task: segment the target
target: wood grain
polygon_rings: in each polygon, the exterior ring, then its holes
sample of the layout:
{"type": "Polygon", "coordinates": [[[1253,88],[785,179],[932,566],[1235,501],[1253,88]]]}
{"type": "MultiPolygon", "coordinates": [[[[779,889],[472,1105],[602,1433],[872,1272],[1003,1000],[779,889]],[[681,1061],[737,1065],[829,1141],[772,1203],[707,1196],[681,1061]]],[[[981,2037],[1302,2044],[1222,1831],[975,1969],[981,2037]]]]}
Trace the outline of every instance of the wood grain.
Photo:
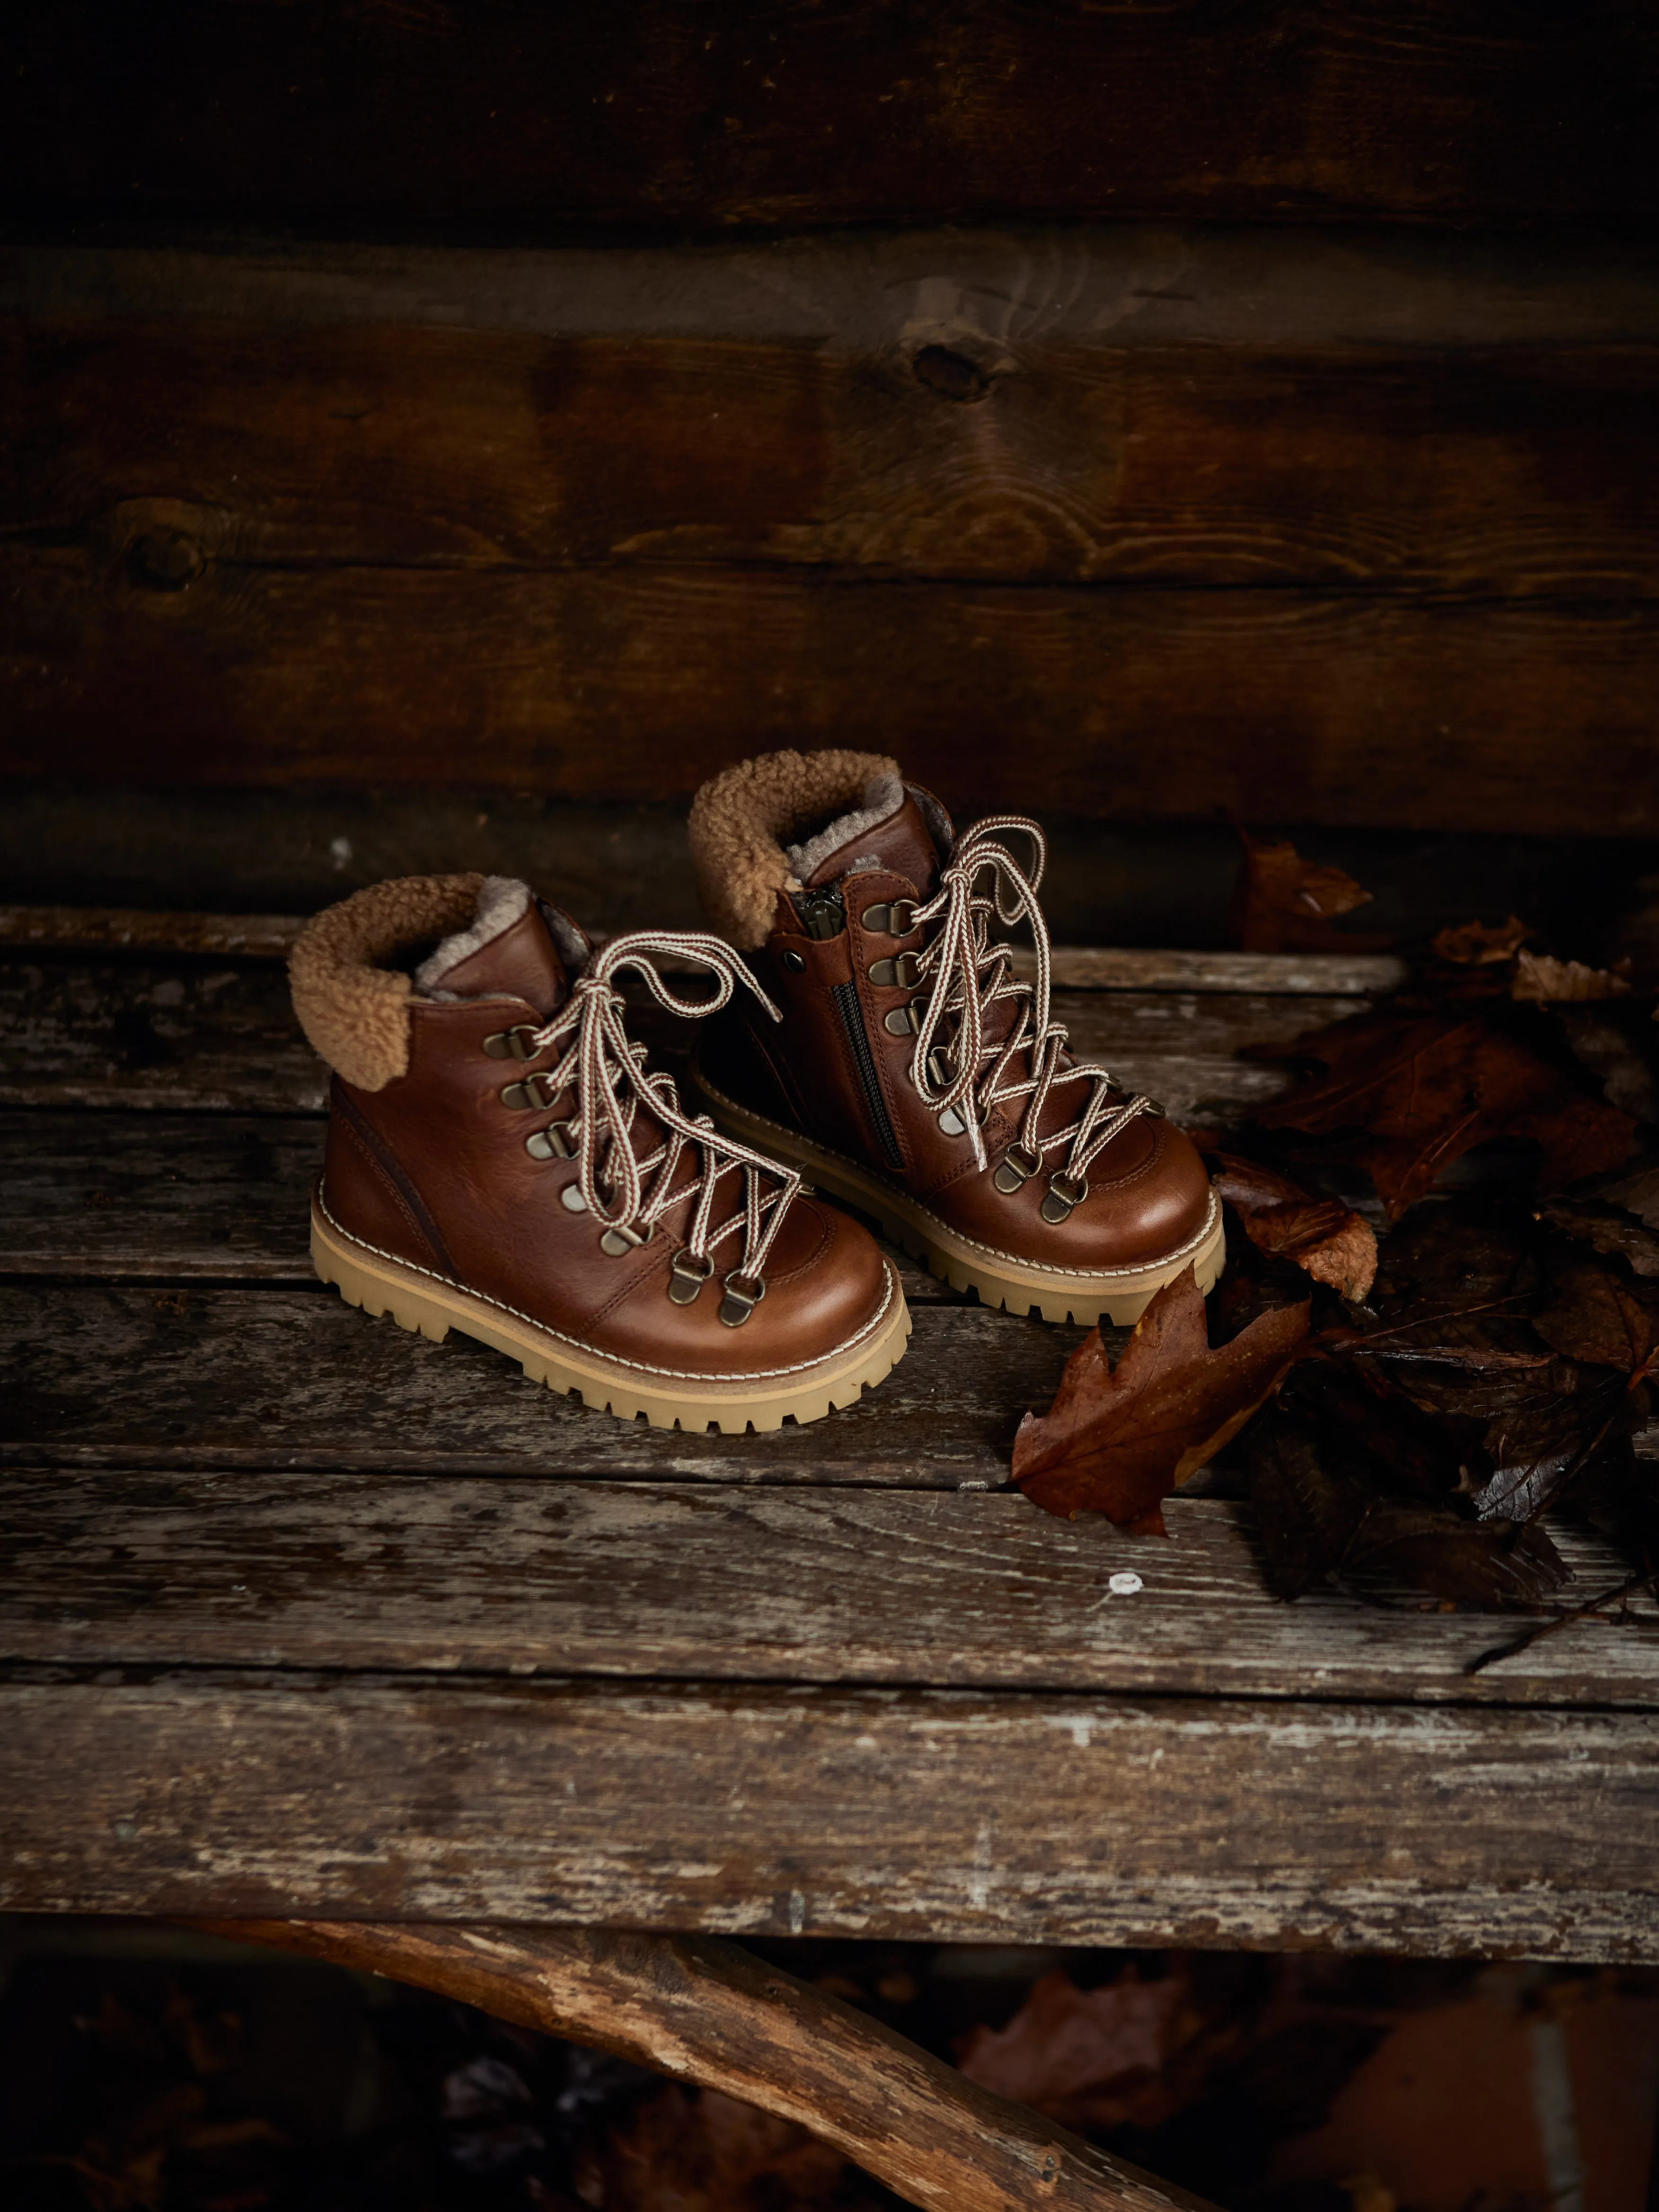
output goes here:
{"type": "Polygon", "coordinates": [[[872,358],[914,351],[919,342],[1015,347],[1030,341],[1072,351],[1214,348],[1375,354],[1645,346],[1659,342],[1653,245],[1635,230],[1482,232],[1407,226],[1154,224],[1115,220],[927,228],[884,225],[852,233],[793,230],[783,236],[516,246],[425,244],[408,234],[359,244],[337,236],[176,231],[153,243],[18,237],[0,262],[0,313],[42,326],[73,322],[96,344],[103,322],[242,322],[295,330],[383,326],[576,338],[750,342],[872,358]]]}
{"type": "Polygon", "coordinates": [[[11,948],[82,951],[112,951],[208,957],[243,961],[256,959],[285,960],[304,924],[304,916],[228,915],[149,909],[0,903],[0,945],[11,948]]]}
{"type": "Polygon", "coordinates": [[[1551,598],[1659,596],[1659,429],[1653,420],[1654,348],[1285,346],[1265,329],[1254,344],[1110,347],[1096,333],[954,334],[945,345],[915,327],[881,349],[770,340],[209,322],[109,317],[13,324],[0,433],[13,449],[0,526],[40,542],[92,543],[155,588],[186,588],[198,564],[411,566],[511,570],[609,563],[738,562],[982,581],[1324,586],[1551,598]]]}
{"type": "Polygon", "coordinates": [[[74,1289],[21,1285],[0,1290],[0,1459],[49,1466],[358,1469],[362,1471],[676,1477],[720,1481],[873,1483],[909,1488],[1004,1484],[1013,1432],[1023,1411],[1048,1403],[1080,1331],[958,1304],[919,1304],[909,1351],[891,1377],[831,1421],[740,1437],[655,1431],[592,1411],[526,1381],[512,1362],[457,1334],[441,1346],[361,1314],[325,1290],[128,1289],[93,1284],[74,1289]]]}
{"type": "Polygon", "coordinates": [[[719,2091],[808,2129],[913,2203],[948,2212],[1003,2212],[1035,2197],[1066,2212],[1215,2212],[1201,2200],[1112,2157],[1027,2108],[988,2093],[945,2063],[848,2004],[717,1939],[648,1936],[603,1930],[279,1921],[204,1923],[232,1940],[262,1942],[417,1985],[544,2033],[553,2033],[719,2091]]]}
{"type": "Polygon", "coordinates": [[[897,18],[870,0],[829,12],[796,0],[757,18],[741,8],[640,0],[597,18],[503,8],[435,13],[326,4],[236,12],[184,0],[137,21],[111,0],[72,0],[29,15],[16,31],[0,131],[9,198],[27,209],[86,216],[535,227],[559,218],[656,230],[1107,212],[1233,221],[1290,215],[1455,222],[1638,216],[1659,206],[1647,119],[1656,71],[1651,19],[1609,0],[1510,20],[1499,39],[1481,9],[1293,4],[1032,10],[1009,0],[921,5],[897,18]]]}
{"type": "Polygon", "coordinates": [[[1380,1949],[1595,1960],[1659,1958],[1659,1716],[803,1687],[672,1687],[228,1674],[10,1669],[0,1693],[0,1905],[9,1909],[413,1919],[497,1918],[755,1935],[815,1934],[951,1941],[1380,1949]]]}
{"type": "Polygon", "coordinates": [[[10,1113],[0,1118],[0,1275],[80,1279],[112,1283],[135,1277],[175,1282],[204,1281],[308,1283],[314,1279],[308,1249],[309,1195],[321,1165],[324,1130],[315,1115],[187,1115],[115,1111],[10,1113]]]}
{"type": "MultiPolygon", "coordinates": [[[[1056,945],[1051,947],[1051,975],[1060,988],[1147,991],[1347,994],[1395,989],[1407,979],[1409,963],[1394,955],[1293,954],[1147,950],[1056,945]]],[[[110,949],[247,959],[285,959],[305,924],[305,916],[224,915],[127,908],[0,904],[0,947],[86,952],[110,949]]],[[[1013,971],[1029,979],[1036,976],[1035,956],[1017,948],[1013,971]]],[[[657,963],[666,971],[689,971],[691,964],[663,956],[657,963]]],[[[590,932],[597,943],[611,933],[590,932]]]]}
{"type": "MultiPolygon", "coordinates": [[[[1526,1624],[1440,1610],[1396,1590],[1382,1607],[1332,1590],[1286,1606],[1267,1593],[1248,1508],[1210,1498],[1171,1500],[1169,1542],[1125,1535],[1099,1516],[1060,1522],[1013,1496],[928,1491],[720,1489],[680,1483],[456,1480],[305,1473],[76,1472],[60,1468],[0,1479],[0,1656],[58,1664],[448,1671],[476,1676],[553,1674],[1410,1702],[1659,1709],[1659,1609],[1642,1598],[1627,1617],[1589,1620],[1472,1677],[1467,1664],[1526,1624]],[[1108,1577],[1127,1570],[1142,1578],[1139,1590],[1114,1594],[1108,1577]]],[[[1553,1529],[1574,1577],[1552,1602],[1569,1608],[1620,1584],[1628,1571],[1601,1540],[1553,1529]]],[[[847,1484],[830,1439],[821,1480],[847,1484]]]]}
{"type": "MultiPolygon", "coordinates": [[[[44,957],[0,960],[0,1106],[139,1108],[157,1111],[321,1113],[326,1103],[328,1073],[307,1046],[292,1014],[285,973],[273,963],[159,961],[105,962],[44,957]]],[[[1283,1069],[1238,1060],[1237,1048],[1249,1041],[1283,1041],[1362,1006],[1357,997],[1255,992],[1056,992],[1052,1006],[1079,1053],[1106,1060],[1127,1082],[1158,1096],[1178,1120],[1237,1111],[1242,1104],[1278,1095],[1287,1079],[1283,1069]]],[[[664,1066],[682,1067],[696,1031],[646,1004],[629,1016],[633,1029],[664,1066]]]]}
{"type": "Polygon", "coordinates": [[[1180,816],[1219,808],[1332,823],[1636,836],[1659,823],[1650,769],[1659,682],[1659,615],[1643,600],[1450,602],[1294,589],[1235,592],[845,580],[713,566],[547,572],[195,566],[203,520],[170,513],[138,532],[158,548],[135,564],[88,547],[0,551],[0,658],[9,669],[9,767],[15,775],[270,785],[295,781],[550,789],[577,798],[673,799],[746,750],[836,742],[854,726],[954,805],[1091,815],[1180,816]]]}

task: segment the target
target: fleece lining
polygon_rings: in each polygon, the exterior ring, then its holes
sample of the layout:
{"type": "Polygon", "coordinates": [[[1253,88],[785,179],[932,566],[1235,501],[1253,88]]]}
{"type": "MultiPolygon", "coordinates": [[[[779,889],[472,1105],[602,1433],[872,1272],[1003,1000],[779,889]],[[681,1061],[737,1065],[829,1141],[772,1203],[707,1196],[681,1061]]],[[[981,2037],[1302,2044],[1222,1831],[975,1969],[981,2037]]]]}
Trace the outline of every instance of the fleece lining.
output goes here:
{"type": "Polygon", "coordinates": [[[714,927],[742,951],[762,946],[773,927],[777,894],[796,888],[844,842],[887,818],[902,801],[903,789],[896,762],[887,757],[837,749],[805,754],[787,750],[742,762],[702,786],[692,805],[690,828],[694,866],[702,902],[714,927]]]}
{"type": "Polygon", "coordinates": [[[833,855],[848,843],[890,818],[903,803],[904,788],[897,775],[872,779],[863,790],[863,805],[840,816],[802,844],[791,844],[785,848],[796,882],[802,884],[808,882],[833,855]]]}
{"type": "Polygon", "coordinates": [[[528,885],[520,880],[496,876],[483,878],[474,917],[469,927],[448,936],[416,971],[414,981],[419,991],[435,992],[449,972],[490,943],[526,913],[532,897],[528,885]]]}
{"type": "Polygon", "coordinates": [[[399,949],[467,927],[475,921],[487,878],[478,872],[456,875],[398,878],[369,887],[324,910],[307,923],[289,957],[289,975],[295,1010],[311,1046],[345,1081],[364,1091],[379,1091],[408,1072],[409,1006],[414,988],[407,973],[378,964],[399,949]]]}

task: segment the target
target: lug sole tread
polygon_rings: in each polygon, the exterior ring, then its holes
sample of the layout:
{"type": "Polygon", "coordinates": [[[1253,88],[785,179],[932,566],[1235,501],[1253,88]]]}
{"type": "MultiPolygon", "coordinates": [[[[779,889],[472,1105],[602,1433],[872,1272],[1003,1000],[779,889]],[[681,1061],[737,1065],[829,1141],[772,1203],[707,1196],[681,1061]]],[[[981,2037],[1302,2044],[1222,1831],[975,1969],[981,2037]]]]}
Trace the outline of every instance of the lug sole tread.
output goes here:
{"type": "Polygon", "coordinates": [[[536,1345],[532,1326],[471,1311],[462,1286],[447,1294],[425,1289],[390,1264],[347,1245],[313,1213],[312,1250],[318,1277],[370,1318],[391,1318],[400,1328],[441,1344],[453,1330],[484,1343],[517,1362],[526,1378],[561,1395],[574,1395],[585,1407],[626,1419],[643,1418],[650,1427],[736,1433],[775,1431],[787,1418],[805,1425],[851,1405],[889,1375],[907,1350],[912,1320],[901,1292],[890,1323],[840,1370],[814,1377],[809,1370],[798,1386],[756,1393],[753,1396],[706,1396],[676,1388],[647,1389],[591,1374],[558,1353],[536,1345]]]}

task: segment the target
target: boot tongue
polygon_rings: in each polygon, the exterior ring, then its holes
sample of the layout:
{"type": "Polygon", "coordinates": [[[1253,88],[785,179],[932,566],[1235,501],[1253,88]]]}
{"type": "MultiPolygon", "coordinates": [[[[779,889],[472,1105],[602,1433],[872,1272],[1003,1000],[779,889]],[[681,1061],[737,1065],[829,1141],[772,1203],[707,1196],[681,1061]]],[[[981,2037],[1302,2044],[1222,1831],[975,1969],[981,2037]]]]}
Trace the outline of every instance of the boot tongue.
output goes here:
{"type": "Polygon", "coordinates": [[[523,1000],[544,1018],[558,1009],[568,994],[568,974],[538,905],[525,884],[506,878],[487,878],[472,925],[445,939],[416,973],[416,986],[427,994],[453,999],[506,995],[523,1000]]]}
{"type": "Polygon", "coordinates": [[[860,830],[830,853],[807,880],[805,888],[818,888],[836,883],[847,873],[877,869],[898,874],[910,882],[923,900],[931,895],[936,884],[940,859],[924,817],[915,799],[907,791],[898,806],[881,822],[860,830]]]}

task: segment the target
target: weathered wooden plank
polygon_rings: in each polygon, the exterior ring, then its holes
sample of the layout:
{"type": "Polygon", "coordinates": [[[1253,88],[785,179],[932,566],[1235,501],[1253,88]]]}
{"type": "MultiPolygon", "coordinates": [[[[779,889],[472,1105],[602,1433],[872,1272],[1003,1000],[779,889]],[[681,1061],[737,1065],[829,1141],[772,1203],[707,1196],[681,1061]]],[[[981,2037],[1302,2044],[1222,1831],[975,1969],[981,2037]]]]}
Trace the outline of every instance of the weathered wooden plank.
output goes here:
{"type": "Polygon", "coordinates": [[[965,1305],[919,1304],[909,1352],[881,1389],[824,1422],[743,1437],[654,1431],[586,1409],[525,1380],[511,1362],[456,1334],[441,1346],[362,1315],[319,1287],[306,1291],[85,1287],[72,1290],[16,1286],[0,1291],[0,1460],[79,1467],[311,1468],[691,1478],[721,1481],[844,1482],[943,1488],[1003,1483],[1020,1413],[1047,1403],[1080,1332],[965,1305]]]}
{"type": "Polygon", "coordinates": [[[170,1280],[307,1282],[313,1279],[308,1250],[309,1195],[322,1162],[323,1128],[317,1118],[288,1115],[235,1116],[48,1111],[0,1116],[0,1274],[119,1281],[131,1276],[170,1280]]]}
{"type": "Polygon", "coordinates": [[[317,782],[552,789],[577,799],[677,799],[747,747],[836,742],[854,728],[955,804],[1063,813],[1178,817],[1222,807],[1284,819],[1555,834],[1643,835],[1659,823],[1650,768],[1659,689],[1659,614],[1644,600],[1468,602],[1297,589],[1237,592],[931,584],[693,566],[541,572],[381,568],[294,570],[198,560],[198,530],[174,520],[141,560],[11,543],[0,552],[0,659],[9,671],[9,767],[12,775],[190,784],[317,782]],[[1563,743],[1573,729],[1594,730],[1593,746],[1563,743]]]}
{"type": "MultiPolygon", "coordinates": [[[[1409,973],[1407,962],[1392,955],[1296,954],[1109,949],[1103,947],[1054,945],[1050,954],[1054,984],[1066,988],[1237,993],[1349,994],[1397,988],[1409,973]]],[[[138,909],[0,903],[0,947],[86,952],[112,948],[160,953],[235,957],[285,959],[305,922],[301,915],[247,915],[138,909]]],[[[1014,954],[1014,971],[1029,979],[1036,976],[1035,956],[1021,947],[1014,954]]],[[[665,957],[659,963],[666,970],[683,964],[665,957]]]]}
{"type": "MultiPolygon", "coordinates": [[[[682,805],[578,802],[550,794],[440,789],[146,787],[130,782],[10,784],[0,815],[0,880],[20,902],[289,915],[307,914],[361,885],[397,876],[465,868],[527,878],[593,930],[701,927],[682,805]]],[[[1319,829],[1294,832],[1311,857],[1343,866],[1377,897],[1355,921],[1412,943],[1473,916],[1519,913],[1549,937],[1589,951],[1612,917],[1649,901],[1639,884],[1659,862],[1659,853],[1641,840],[1319,829]]],[[[1203,956],[1228,942],[1240,849],[1225,821],[1106,821],[1045,811],[1050,858],[1042,892],[1054,939],[1071,947],[1166,946],[1203,956]]],[[[957,792],[964,824],[980,807],[975,789],[957,792]]],[[[1188,971],[1167,979],[1181,988],[1209,988],[1188,971]]]]}
{"type": "MultiPolygon", "coordinates": [[[[1059,1522],[1016,1495],[718,1489],[682,1484],[511,1482],[307,1474],[76,1473],[59,1468],[0,1480],[0,1657],[57,1663],[557,1674],[1336,1699],[1659,1709],[1659,1608],[1644,1598],[1625,1620],[1588,1620],[1471,1677],[1468,1662],[1525,1626],[1400,1597],[1385,1609],[1329,1592],[1288,1606],[1269,1597],[1256,1560],[1249,1509],[1210,1498],[1172,1501],[1168,1542],[1125,1535],[1098,1516],[1059,1522]],[[1115,1593],[1109,1577],[1127,1571],[1141,1587],[1115,1593]]],[[[1554,1601],[1571,1607],[1620,1584],[1628,1571],[1606,1545],[1565,1528],[1556,1532],[1574,1577],[1554,1601]]],[[[847,1480],[832,1455],[824,1478],[847,1480]]]]}
{"type": "MultiPolygon", "coordinates": [[[[1355,995],[1398,990],[1410,974],[1409,963],[1397,956],[1340,953],[1306,954],[1124,950],[1106,947],[1057,945],[1052,948],[1051,964],[1054,982],[1068,991],[1098,990],[1170,993],[1355,995]]],[[[1014,972],[1029,979],[1036,978],[1036,956],[1021,948],[1014,953],[1014,972]]]]}
{"type": "Polygon", "coordinates": [[[1005,2212],[1036,2194],[1060,2212],[1215,2212],[1206,2202],[1114,2158],[1029,2109],[987,2093],[945,2063],[841,2000],[717,1939],[662,1937],[601,1930],[298,1921],[213,1922],[202,1924],[235,1941],[265,1942],[423,1987],[544,2033],[553,2033],[741,2099],[811,2130],[913,2203],[951,2212],[1005,2212]]]}
{"type": "Polygon", "coordinates": [[[152,245],[16,241],[0,262],[0,313],[39,324],[75,321],[90,341],[106,319],[252,323],[292,330],[383,326],[572,338],[756,342],[836,355],[907,356],[921,343],[1102,351],[1205,347],[1328,350],[1602,349],[1659,343],[1659,300],[1651,241],[1628,232],[1458,232],[1414,227],[1151,225],[1123,221],[925,229],[892,225],[869,229],[715,240],[515,247],[225,234],[152,245]]]}
{"type": "Polygon", "coordinates": [[[0,1695],[0,1905],[9,1909],[436,1919],[496,1918],[744,1934],[1363,1950],[1650,1960],[1659,1955],[1659,1716],[908,1691],[528,1684],[102,1670],[97,1678],[10,1669],[0,1695]]]}
{"type": "Polygon", "coordinates": [[[1422,347],[1109,346],[1047,331],[940,341],[915,332],[875,351],[775,340],[544,335],[388,325],[310,328],[120,317],[13,324],[0,430],[14,457],[0,501],[0,528],[40,541],[90,542],[155,588],[183,587],[201,565],[331,564],[513,569],[589,563],[746,562],[981,580],[1349,587],[1601,599],[1659,594],[1659,434],[1652,414],[1653,347],[1429,349],[1422,347]]]}
{"type": "MultiPolygon", "coordinates": [[[[128,1108],[196,1112],[320,1112],[326,1104],[327,1072],[306,1044],[292,1014],[285,975],[274,963],[100,963],[44,957],[0,961],[0,1105],[128,1108]]],[[[1105,1059],[1125,1080],[1161,1097],[1176,1117],[1275,1095],[1286,1080],[1280,1069],[1237,1061],[1237,1047],[1253,1040],[1283,1040],[1359,1008],[1358,999],[1311,994],[1062,991],[1054,994],[1054,1018],[1068,1024],[1077,1049],[1105,1059]]],[[[693,1028],[662,1016],[647,1004],[635,1016],[635,1030],[671,1067],[689,1052],[693,1028]]]]}
{"type": "Polygon", "coordinates": [[[1240,222],[1284,215],[1462,221],[1635,216],[1659,205],[1647,120],[1657,70],[1650,17],[1607,0],[1509,20],[1500,39],[1480,9],[1316,7],[1261,0],[1241,6],[1033,11],[1008,0],[918,7],[899,19],[872,1],[827,12],[800,0],[768,11],[644,0],[597,17],[511,9],[416,15],[332,5],[234,15],[190,0],[136,23],[111,0],[32,10],[16,32],[0,132],[9,198],[38,210],[135,217],[544,224],[558,218],[654,229],[1109,212],[1240,222]]]}
{"type": "MultiPolygon", "coordinates": [[[[47,1111],[0,1115],[0,1276],[64,1280],[312,1284],[315,1279],[308,1252],[309,1201],[323,1156],[323,1130],[316,1117],[47,1111]]],[[[890,1247],[909,1301],[960,1303],[961,1296],[890,1247]]]]}
{"type": "Polygon", "coordinates": [[[326,1105],[328,1073],[307,1045],[292,1014],[285,974],[272,963],[111,963],[18,959],[0,962],[0,1105],[131,1107],[193,1111],[320,1113],[326,1105]]]}
{"type": "Polygon", "coordinates": [[[303,926],[303,916],[228,915],[136,908],[0,903],[0,945],[11,948],[88,952],[108,950],[247,960],[286,958],[303,926]]]}

